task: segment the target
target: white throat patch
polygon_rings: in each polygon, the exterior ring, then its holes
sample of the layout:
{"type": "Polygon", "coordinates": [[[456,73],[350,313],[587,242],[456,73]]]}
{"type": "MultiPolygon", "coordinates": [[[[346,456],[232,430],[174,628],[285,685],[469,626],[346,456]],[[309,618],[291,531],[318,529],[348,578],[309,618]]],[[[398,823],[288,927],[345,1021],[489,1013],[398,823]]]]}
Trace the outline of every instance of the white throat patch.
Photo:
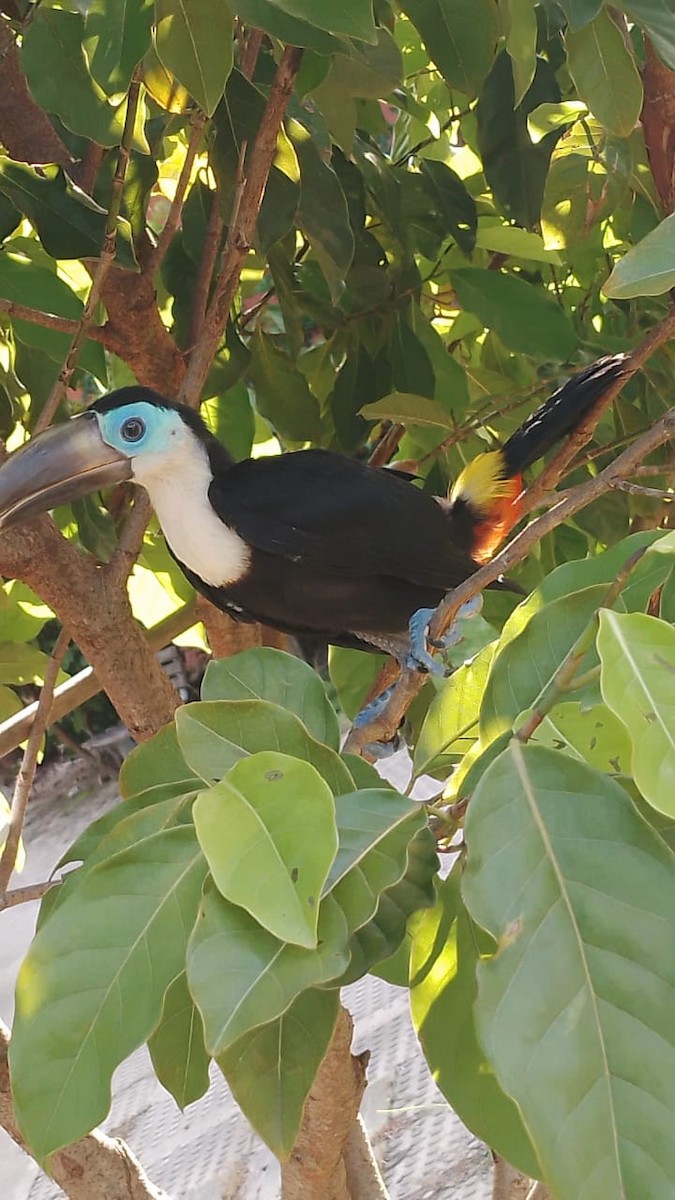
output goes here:
{"type": "Polygon", "coordinates": [[[148,492],[166,540],[176,557],[205,582],[216,587],[234,583],[246,573],[250,563],[250,549],[241,537],[220,519],[209,502],[208,491],[212,475],[206,450],[189,428],[180,421],[180,427],[172,430],[172,445],[168,454],[140,454],[133,459],[133,476],[148,492]]]}

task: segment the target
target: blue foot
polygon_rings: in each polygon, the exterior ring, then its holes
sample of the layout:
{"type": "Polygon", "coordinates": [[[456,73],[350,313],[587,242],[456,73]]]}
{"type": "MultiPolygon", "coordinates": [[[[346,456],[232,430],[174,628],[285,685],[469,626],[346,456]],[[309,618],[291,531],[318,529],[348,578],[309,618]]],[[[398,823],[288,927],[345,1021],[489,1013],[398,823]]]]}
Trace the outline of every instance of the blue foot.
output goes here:
{"type": "Polygon", "coordinates": [[[460,607],[455,620],[441,638],[432,640],[428,638],[429,624],[435,610],[427,608],[421,608],[414,613],[409,621],[410,651],[405,663],[405,667],[444,677],[448,672],[434,659],[427,648],[431,645],[435,649],[446,650],[462,640],[461,620],[471,618],[480,612],[483,602],[482,595],[479,594],[460,607]]]}
{"type": "Polygon", "coordinates": [[[393,685],[386,689],[378,696],[361,710],[356,716],[353,723],[355,728],[359,728],[379,718],[384,711],[394,689],[393,685]]]}

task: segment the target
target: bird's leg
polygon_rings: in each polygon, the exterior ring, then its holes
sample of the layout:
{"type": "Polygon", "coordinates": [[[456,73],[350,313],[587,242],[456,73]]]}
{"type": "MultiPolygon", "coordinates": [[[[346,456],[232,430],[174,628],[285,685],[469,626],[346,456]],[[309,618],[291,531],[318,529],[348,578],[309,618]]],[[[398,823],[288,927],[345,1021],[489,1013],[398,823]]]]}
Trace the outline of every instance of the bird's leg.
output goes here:
{"type": "MultiPolygon", "coordinates": [[[[408,649],[405,653],[396,653],[400,667],[441,676],[451,673],[432,657],[428,649],[428,644],[437,649],[446,649],[462,641],[461,620],[470,618],[478,614],[482,607],[482,596],[479,594],[460,607],[455,619],[442,638],[431,641],[428,637],[429,625],[435,610],[430,608],[419,609],[410,617],[408,649]]],[[[391,685],[365,706],[354,719],[354,728],[360,728],[379,718],[385,710],[396,685],[391,685]]],[[[366,748],[373,757],[381,758],[386,757],[400,747],[400,737],[396,736],[388,743],[369,743],[366,748]]],[[[392,645],[389,651],[395,651],[392,645]]]]}
{"type": "Polygon", "coordinates": [[[409,623],[409,636],[410,642],[408,655],[401,665],[409,669],[414,669],[439,676],[447,674],[447,670],[433,658],[428,649],[429,645],[437,649],[446,650],[462,640],[461,620],[471,618],[480,612],[482,605],[482,596],[479,594],[460,607],[455,619],[440,639],[430,641],[428,637],[429,625],[435,610],[428,608],[418,609],[411,617],[409,623]]]}

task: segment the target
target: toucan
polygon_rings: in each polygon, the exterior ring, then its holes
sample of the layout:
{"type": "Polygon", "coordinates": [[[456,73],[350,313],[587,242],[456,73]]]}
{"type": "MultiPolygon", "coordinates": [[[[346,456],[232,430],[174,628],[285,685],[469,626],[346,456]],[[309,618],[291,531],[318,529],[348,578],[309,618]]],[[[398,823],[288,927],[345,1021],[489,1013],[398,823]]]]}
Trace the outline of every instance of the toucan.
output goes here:
{"type": "Polygon", "coordinates": [[[87,411],[43,432],[7,458],[0,468],[0,529],[76,498],[127,479],[146,488],[172,555],[196,589],[237,620],[259,621],[289,634],[318,638],[334,645],[388,652],[404,666],[435,672],[440,669],[427,644],[429,617],[444,595],[486,561],[519,518],[523,471],[578,426],[588,410],[625,368],[623,355],[601,358],[568,380],[498,449],[481,454],[464,468],[447,498],[432,495],[396,469],[375,468],[327,449],[309,449],[236,462],[195,411],[141,386],[123,387],[97,400],[87,411]]]}

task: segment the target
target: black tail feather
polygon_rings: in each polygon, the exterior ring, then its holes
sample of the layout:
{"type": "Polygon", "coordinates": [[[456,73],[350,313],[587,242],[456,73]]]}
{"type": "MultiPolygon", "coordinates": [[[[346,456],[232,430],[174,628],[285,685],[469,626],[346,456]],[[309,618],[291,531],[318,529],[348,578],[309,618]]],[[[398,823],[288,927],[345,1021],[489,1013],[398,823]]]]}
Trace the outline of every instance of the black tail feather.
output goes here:
{"type": "Polygon", "coordinates": [[[508,440],[503,447],[508,477],[518,474],[547,453],[551,447],[571,433],[611,383],[621,376],[626,371],[626,357],[622,354],[611,356],[604,356],[576,374],[545,401],[508,440]]]}

